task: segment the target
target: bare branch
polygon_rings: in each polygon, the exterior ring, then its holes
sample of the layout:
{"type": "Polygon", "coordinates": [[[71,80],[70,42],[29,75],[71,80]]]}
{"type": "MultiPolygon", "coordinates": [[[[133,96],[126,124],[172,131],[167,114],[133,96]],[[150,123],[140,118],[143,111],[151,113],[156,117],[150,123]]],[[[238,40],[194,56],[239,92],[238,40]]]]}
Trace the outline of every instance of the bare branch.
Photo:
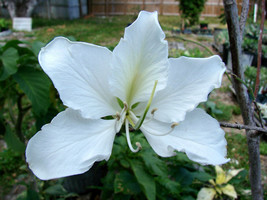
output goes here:
{"type": "Polygon", "coordinates": [[[251,126],[240,124],[236,123],[238,124],[234,124],[225,122],[219,122],[220,124],[220,126],[228,128],[233,128],[242,130],[241,129],[251,130],[255,130],[263,133],[267,133],[267,129],[261,128],[262,127],[251,126]]]}

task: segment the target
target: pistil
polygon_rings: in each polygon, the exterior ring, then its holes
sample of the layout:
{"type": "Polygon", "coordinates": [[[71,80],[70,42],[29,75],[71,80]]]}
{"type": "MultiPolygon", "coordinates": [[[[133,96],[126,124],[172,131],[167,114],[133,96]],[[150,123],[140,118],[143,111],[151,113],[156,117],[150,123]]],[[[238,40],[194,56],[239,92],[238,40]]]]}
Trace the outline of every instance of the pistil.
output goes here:
{"type": "Polygon", "coordinates": [[[145,118],[152,102],[155,92],[158,81],[157,79],[154,84],[154,86],[149,100],[143,114],[142,115],[139,119],[134,128],[134,129],[138,130],[141,126],[144,121],[145,118]]]}

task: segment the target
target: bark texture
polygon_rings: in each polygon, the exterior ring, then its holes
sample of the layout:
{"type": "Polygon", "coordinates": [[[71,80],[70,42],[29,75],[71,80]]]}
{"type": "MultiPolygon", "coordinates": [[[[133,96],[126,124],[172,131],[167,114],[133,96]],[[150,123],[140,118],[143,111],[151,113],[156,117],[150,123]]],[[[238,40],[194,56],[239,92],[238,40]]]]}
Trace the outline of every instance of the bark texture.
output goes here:
{"type": "MultiPolygon", "coordinates": [[[[244,69],[241,62],[242,51],[241,47],[242,41],[242,34],[240,28],[243,30],[244,22],[243,22],[242,27],[240,26],[238,18],[238,12],[237,5],[235,0],[224,0],[224,4],[226,20],[227,21],[231,52],[232,56],[232,61],[233,73],[237,76],[242,80],[244,80],[244,69]]],[[[250,171],[250,179],[252,195],[252,200],[263,200],[263,191],[261,183],[261,172],[260,157],[259,146],[260,138],[256,131],[252,130],[246,130],[249,157],[250,171]]],[[[233,78],[233,83],[236,93],[239,104],[241,109],[242,115],[245,125],[252,126],[256,126],[253,118],[253,111],[251,103],[249,99],[247,88],[238,80],[235,78],[233,78]]],[[[246,10],[245,8],[241,10],[246,10]]]]}

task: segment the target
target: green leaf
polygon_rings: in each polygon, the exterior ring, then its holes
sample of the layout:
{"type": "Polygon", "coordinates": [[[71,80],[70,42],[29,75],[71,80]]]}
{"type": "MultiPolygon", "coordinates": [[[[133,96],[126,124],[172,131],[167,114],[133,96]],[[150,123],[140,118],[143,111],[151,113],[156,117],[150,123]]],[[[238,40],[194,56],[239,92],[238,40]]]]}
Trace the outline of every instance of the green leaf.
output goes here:
{"type": "Polygon", "coordinates": [[[32,43],[32,50],[36,57],[38,57],[39,51],[40,53],[41,48],[45,46],[45,43],[38,41],[36,41],[32,43]]]}
{"type": "Polygon", "coordinates": [[[167,167],[165,163],[166,162],[164,162],[156,156],[152,149],[151,149],[144,151],[140,152],[140,154],[144,162],[148,169],[152,171],[153,173],[153,174],[161,176],[167,176],[167,167]]]}
{"type": "Polygon", "coordinates": [[[20,88],[23,90],[30,100],[34,111],[37,115],[42,113],[46,113],[47,110],[50,104],[49,93],[50,85],[51,83],[49,79],[44,72],[32,67],[20,67],[17,73],[13,76],[15,81],[19,84],[20,88]]]}
{"type": "Polygon", "coordinates": [[[131,160],[130,163],[132,169],[136,178],[142,189],[145,195],[148,200],[155,200],[156,198],[156,186],[154,178],[148,173],[145,170],[143,163],[137,160],[131,160]]]}
{"type": "Polygon", "coordinates": [[[12,131],[11,130],[9,126],[6,126],[6,131],[4,137],[4,139],[7,144],[9,148],[15,151],[20,153],[24,153],[26,148],[24,143],[22,143],[14,132],[12,131]]]}
{"type": "Polygon", "coordinates": [[[192,172],[188,171],[186,168],[180,167],[178,168],[177,168],[175,173],[176,181],[177,181],[182,185],[187,186],[191,184],[192,184],[193,180],[193,177],[192,172]]]}
{"type": "Polygon", "coordinates": [[[39,195],[35,190],[29,189],[27,192],[27,198],[25,199],[30,200],[39,200],[40,199],[39,195]]]}
{"type": "Polygon", "coordinates": [[[35,190],[29,189],[27,191],[23,191],[22,193],[18,195],[17,200],[38,200],[40,199],[39,195],[35,190]]]}
{"type": "Polygon", "coordinates": [[[18,52],[15,48],[11,47],[7,49],[3,52],[3,53],[0,58],[2,62],[3,66],[3,69],[1,70],[0,81],[4,80],[11,75],[16,73],[18,69],[17,65],[17,61],[19,58],[18,52]]]}
{"type": "Polygon", "coordinates": [[[124,159],[122,159],[121,158],[120,163],[123,167],[128,168],[130,167],[130,165],[128,161],[124,159]]]}
{"type": "Polygon", "coordinates": [[[50,105],[47,112],[46,113],[42,113],[36,116],[35,115],[36,121],[35,126],[37,131],[40,130],[43,125],[48,123],[51,122],[51,121],[59,112],[56,108],[51,105],[50,105]]]}
{"type": "Polygon", "coordinates": [[[168,190],[168,193],[172,195],[172,196],[177,198],[180,197],[181,189],[180,183],[176,181],[171,180],[169,177],[158,177],[156,178],[157,182],[158,183],[168,190]]]}
{"type": "Polygon", "coordinates": [[[137,182],[136,178],[131,174],[127,171],[122,171],[116,175],[114,183],[114,192],[117,193],[121,193],[129,195],[133,195],[137,194],[141,192],[141,190],[138,183],[137,182]]]}
{"type": "Polygon", "coordinates": [[[193,177],[201,181],[205,182],[211,179],[214,179],[215,177],[205,172],[197,171],[192,173],[193,177]]]}
{"type": "Polygon", "coordinates": [[[64,195],[68,193],[65,189],[61,184],[55,184],[57,185],[53,185],[44,190],[45,193],[51,195],[64,195]]]}

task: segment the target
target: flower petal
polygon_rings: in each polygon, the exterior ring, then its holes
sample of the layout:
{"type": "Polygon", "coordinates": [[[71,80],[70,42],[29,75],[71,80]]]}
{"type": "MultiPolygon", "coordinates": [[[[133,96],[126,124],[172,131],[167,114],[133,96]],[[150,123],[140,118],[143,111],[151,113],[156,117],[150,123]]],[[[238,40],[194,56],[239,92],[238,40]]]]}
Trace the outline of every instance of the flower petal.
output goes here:
{"type": "Polygon", "coordinates": [[[40,51],[39,58],[40,65],[52,80],[60,95],[61,99],[65,105],[76,110],[80,110],[83,116],[87,118],[98,119],[104,116],[115,114],[120,109],[115,98],[109,90],[108,78],[111,72],[110,65],[112,54],[108,49],[90,44],[81,42],[70,42],[68,39],[61,37],[56,38],[40,51]]]}
{"type": "MultiPolygon", "coordinates": [[[[175,122],[179,122],[183,120],[187,112],[189,112],[196,108],[199,103],[206,101],[209,93],[215,88],[220,87],[223,74],[224,74],[225,68],[224,64],[221,60],[219,56],[214,56],[207,58],[193,58],[181,57],[177,59],[170,59],[170,65],[168,81],[167,85],[165,89],[158,92],[154,98],[151,105],[150,109],[157,108],[157,110],[154,114],[154,118],[161,121],[168,123],[175,122]]],[[[142,107],[140,104],[140,108],[142,107]]]]}
{"type": "Polygon", "coordinates": [[[163,89],[165,87],[167,80],[167,73],[169,64],[168,61],[168,47],[167,42],[165,39],[165,35],[160,26],[158,21],[157,12],[150,13],[145,11],[141,11],[136,21],[126,28],[124,36],[116,47],[113,52],[112,69],[112,75],[110,81],[114,94],[122,100],[127,102],[130,106],[137,102],[145,101],[147,102],[151,94],[155,81],[158,80],[156,91],[163,89]]]}
{"type": "Polygon", "coordinates": [[[155,120],[149,122],[142,125],[141,129],[150,144],[156,153],[163,157],[175,156],[175,150],[185,152],[190,159],[196,162],[203,164],[208,164],[217,165],[225,163],[230,160],[225,158],[226,154],[226,141],[224,137],[224,133],[215,119],[211,117],[202,110],[200,109],[196,109],[191,112],[187,114],[184,121],[183,121],[177,126],[174,129],[170,134],[163,136],[154,136],[159,134],[168,133],[171,129],[171,124],[169,124],[155,120]]]}
{"type": "Polygon", "coordinates": [[[43,126],[41,131],[40,131],[30,139],[26,149],[26,160],[29,164],[30,168],[37,177],[43,180],[53,179],[82,173],[90,169],[95,161],[108,160],[111,154],[115,133],[114,127],[115,123],[115,120],[94,120],[82,118],[80,113],[71,109],[67,109],[56,116],[50,124],[43,126]]]}

